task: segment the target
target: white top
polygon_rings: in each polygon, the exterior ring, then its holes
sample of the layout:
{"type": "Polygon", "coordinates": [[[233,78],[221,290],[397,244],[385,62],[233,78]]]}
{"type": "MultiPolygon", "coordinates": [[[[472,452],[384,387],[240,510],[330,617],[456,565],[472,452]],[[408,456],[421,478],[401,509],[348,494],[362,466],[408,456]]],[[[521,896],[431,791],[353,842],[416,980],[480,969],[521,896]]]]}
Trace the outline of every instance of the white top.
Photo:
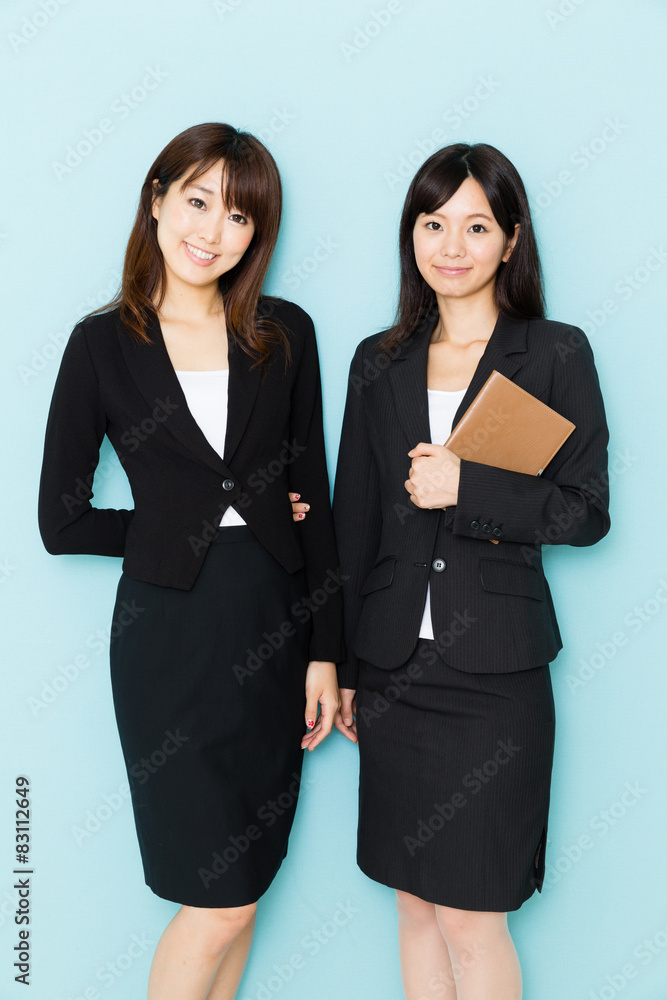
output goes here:
{"type": "MultiPolygon", "coordinates": [[[[431,435],[431,439],[433,443],[443,444],[450,435],[452,428],[453,419],[467,389],[465,387],[457,390],[435,390],[427,389],[429,410],[429,420],[431,435]]],[[[420,638],[434,639],[434,635],[431,616],[430,597],[430,582],[428,583],[424,611],[419,633],[420,638]]]]}
{"type": "MultiPolygon", "coordinates": [[[[228,397],[228,383],[229,369],[204,371],[189,371],[179,370],[175,371],[184,393],[188,408],[209,442],[222,458],[223,457],[226,433],[228,397]]],[[[219,526],[242,525],[247,523],[230,505],[220,520],[219,526]]]]}

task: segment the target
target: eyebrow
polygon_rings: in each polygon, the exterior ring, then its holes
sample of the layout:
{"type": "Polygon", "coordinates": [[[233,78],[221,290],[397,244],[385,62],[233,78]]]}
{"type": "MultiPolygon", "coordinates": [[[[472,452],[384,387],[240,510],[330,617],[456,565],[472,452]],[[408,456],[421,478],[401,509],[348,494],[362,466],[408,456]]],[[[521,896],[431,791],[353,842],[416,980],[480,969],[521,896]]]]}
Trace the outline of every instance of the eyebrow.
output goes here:
{"type": "MultiPolygon", "coordinates": [[[[495,221],[490,217],[482,213],[474,213],[467,216],[466,215],[466,219],[481,218],[485,219],[490,222],[495,221]]],[[[446,219],[446,215],[437,211],[432,212],[424,214],[439,216],[446,219]]]]}
{"type": "Polygon", "coordinates": [[[215,194],[215,191],[201,185],[192,183],[187,186],[193,187],[206,193],[211,195],[215,194]]]}

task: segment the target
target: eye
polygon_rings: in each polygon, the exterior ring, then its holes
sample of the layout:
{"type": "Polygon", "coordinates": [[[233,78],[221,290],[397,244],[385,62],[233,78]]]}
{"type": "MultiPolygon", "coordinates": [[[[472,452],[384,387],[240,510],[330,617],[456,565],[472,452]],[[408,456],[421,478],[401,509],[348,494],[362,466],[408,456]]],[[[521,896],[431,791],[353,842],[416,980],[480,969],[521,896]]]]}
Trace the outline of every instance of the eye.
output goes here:
{"type": "Polygon", "coordinates": [[[190,199],[189,200],[190,203],[198,202],[200,204],[195,206],[196,207],[204,206],[205,208],[205,203],[202,199],[195,197],[190,199]]]}
{"type": "Polygon", "coordinates": [[[481,224],[474,224],[470,227],[472,231],[483,232],[487,232],[486,227],[485,227],[481,224]]]}
{"type": "MultiPolygon", "coordinates": [[[[426,223],[426,228],[428,228],[432,226],[435,226],[439,228],[437,229],[442,229],[439,223],[433,220],[426,223]]],[[[439,231],[433,229],[430,231],[439,231]]]]}
{"type": "Polygon", "coordinates": [[[249,219],[240,213],[233,213],[230,215],[230,219],[231,219],[244,225],[248,224],[249,219]]]}

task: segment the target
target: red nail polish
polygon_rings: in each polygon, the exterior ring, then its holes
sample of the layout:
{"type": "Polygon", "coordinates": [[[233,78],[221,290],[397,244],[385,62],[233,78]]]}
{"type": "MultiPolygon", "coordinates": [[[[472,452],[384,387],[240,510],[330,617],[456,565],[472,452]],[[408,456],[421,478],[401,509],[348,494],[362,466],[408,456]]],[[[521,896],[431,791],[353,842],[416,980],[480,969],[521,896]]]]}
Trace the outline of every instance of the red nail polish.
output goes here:
{"type": "Polygon", "coordinates": [[[298,501],[300,498],[300,494],[295,494],[295,499],[298,501]]]}
{"type": "Polygon", "coordinates": [[[299,513],[298,516],[301,519],[305,517],[305,514],[303,513],[299,513]]]}
{"type": "Polygon", "coordinates": [[[307,725],[308,729],[312,729],[314,727],[315,723],[315,721],[313,720],[307,720],[307,725]]]}

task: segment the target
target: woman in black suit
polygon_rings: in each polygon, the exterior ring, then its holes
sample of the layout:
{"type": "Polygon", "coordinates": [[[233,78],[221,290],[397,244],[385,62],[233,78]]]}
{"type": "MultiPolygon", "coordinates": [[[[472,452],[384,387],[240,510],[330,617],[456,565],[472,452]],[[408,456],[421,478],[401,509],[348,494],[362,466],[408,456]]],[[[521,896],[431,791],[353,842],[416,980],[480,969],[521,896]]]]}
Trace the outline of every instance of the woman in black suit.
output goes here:
{"type": "Polygon", "coordinates": [[[341,658],[341,603],[324,446],[318,356],[312,320],[297,304],[259,294],[279,232],[281,183],[274,159],[257,139],[226,124],[208,123],[184,131],[167,145],[148,171],[127,250],[121,292],[111,304],[79,322],[66,345],[48,417],[39,501],[40,531],[50,553],[89,553],[124,557],[111,628],[111,670],[114,704],[128,777],[146,882],[157,895],[183,904],[159,941],[148,982],[150,1000],[221,1000],[235,996],[250,946],[257,899],[266,891],[285,856],[299,791],[303,748],[311,750],[329,733],[339,701],[334,662],[341,658]],[[128,474],[135,503],[134,510],[97,509],[91,505],[93,477],[105,433],[128,474]]]}
{"type": "Polygon", "coordinates": [[[338,666],[343,707],[335,725],[360,745],[358,863],[367,876],[396,889],[402,977],[407,1000],[437,995],[440,1000],[517,1000],[521,994],[521,975],[506,916],[542,886],[554,738],[554,707],[549,668],[562,644],[541,557],[541,544],[592,545],[608,532],[607,422],[590,345],[581,329],[545,319],[538,255],[524,186],[513,165],[494,146],[457,144],[436,152],[421,166],[408,191],[400,227],[401,288],[395,326],[360,343],[351,366],[333,503],[343,583],[347,659],[338,666]],[[574,422],[577,427],[538,478],[460,458],[442,445],[494,368],[574,422]]]}

